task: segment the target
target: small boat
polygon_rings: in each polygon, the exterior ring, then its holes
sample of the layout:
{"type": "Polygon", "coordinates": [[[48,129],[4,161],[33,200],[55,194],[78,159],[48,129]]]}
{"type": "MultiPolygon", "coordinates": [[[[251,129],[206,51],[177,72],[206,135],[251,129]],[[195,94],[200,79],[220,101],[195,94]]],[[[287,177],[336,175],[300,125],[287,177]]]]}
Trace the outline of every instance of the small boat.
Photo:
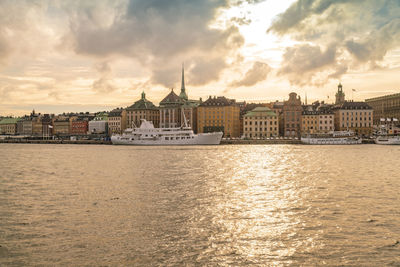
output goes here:
{"type": "Polygon", "coordinates": [[[140,127],[126,129],[122,135],[116,134],[111,137],[112,144],[117,145],[192,145],[216,145],[220,144],[224,132],[218,132],[194,134],[193,130],[189,127],[169,128],[155,128],[152,122],[142,119],[140,127]]]}
{"type": "Polygon", "coordinates": [[[354,132],[350,131],[333,131],[328,133],[322,134],[309,134],[305,136],[301,137],[301,142],[305,144],[320,145],[347,145],[360,144],[362,143],[362,139],[355,135],[354,132]]]}

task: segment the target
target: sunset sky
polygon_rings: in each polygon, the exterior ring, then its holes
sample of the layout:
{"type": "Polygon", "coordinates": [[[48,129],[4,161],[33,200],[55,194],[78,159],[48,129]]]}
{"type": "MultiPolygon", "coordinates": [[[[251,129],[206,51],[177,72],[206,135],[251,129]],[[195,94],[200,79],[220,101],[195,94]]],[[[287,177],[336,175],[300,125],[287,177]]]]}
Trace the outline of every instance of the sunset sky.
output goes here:
{"type": "Polygon", "coordinates": [[[109,110],[115,107],[126,107],[138,99],[142,91],[146,91],[146,97],[157,104],[171,89],[180,90],[181,66],[184,61],[186,86],[190,99],[206,98],[210,95],[220,95],[250,102],[266,102],[286,99],[290,91],[296,91],[303,99],[306,93],[309,101],[318,100],[333,101],[338,82],[342,82],[347,99],[363,100],[370,97],[400,92],[400,2],[396,0],[264,0],[185,0],[114,0],[80,1],[0,0],[0,115],[23,115],[34,109],[39,112],[50,113],[109,110]]]}

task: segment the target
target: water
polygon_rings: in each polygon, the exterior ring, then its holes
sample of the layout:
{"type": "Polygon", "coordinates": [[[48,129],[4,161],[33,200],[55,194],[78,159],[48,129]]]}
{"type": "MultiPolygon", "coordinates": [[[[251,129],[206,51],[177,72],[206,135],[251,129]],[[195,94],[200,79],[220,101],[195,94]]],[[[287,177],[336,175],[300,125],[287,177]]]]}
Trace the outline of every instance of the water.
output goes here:
{"type": "Polygon", "coordinates": [[[400,266],[400,173],[399,169],[400,147],[371,145],[345,146],[260,145],[248,146],[152,147],[56,145],[0,144],[0,266],[46,265],[89,266],[246,266],[293,265],[400,266]]]}

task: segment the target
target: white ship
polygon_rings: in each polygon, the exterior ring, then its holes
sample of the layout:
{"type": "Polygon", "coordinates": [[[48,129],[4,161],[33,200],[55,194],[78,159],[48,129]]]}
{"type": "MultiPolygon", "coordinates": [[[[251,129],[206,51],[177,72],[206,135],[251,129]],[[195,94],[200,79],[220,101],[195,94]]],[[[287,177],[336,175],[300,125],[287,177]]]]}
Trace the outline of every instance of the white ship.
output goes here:
{"type": "Polygon", "coordinates": [[[358,137],[351,131],[332,131],[332,132],[325,134],[310,134],[301,138],[301,142],[305,144],[322,145],[345,145],[360,144],[362,143],[362,139],[358,137]]]}
{"type": "Polygon", "coordinates": [[[186,126],[178,128],[155,128],[152,122],[143,119],[139,128],[132,128],[126,129],[122,135],[112,135],[111,140],[113,145],[216,145],[220,144],[223,134],[222,132],[205,133],[195,134],[191,128],[186,126]]]}

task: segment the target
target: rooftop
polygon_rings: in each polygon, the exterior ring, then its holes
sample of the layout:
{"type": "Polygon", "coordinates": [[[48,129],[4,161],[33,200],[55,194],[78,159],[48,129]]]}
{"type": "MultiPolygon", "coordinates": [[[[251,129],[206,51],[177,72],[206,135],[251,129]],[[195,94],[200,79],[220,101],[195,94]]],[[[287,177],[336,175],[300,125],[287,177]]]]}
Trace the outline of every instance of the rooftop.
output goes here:
{"type": "Polygon", "coordinates": [[[13,124],[17,123],[20,119],[21,118],[4,118],[0,120],[0,124],[4,125],[5,124],[13,124]]]}
{"type": "Polygon", "coordinates": [[[146,93],[142,92],[141,97],[141,99],[137,101],[132,105],[127,108],[129,110],[138,110],[151,109],[155,109],[156,107],[153,103],[146,99],[145,94],[146,93]]]}
{"type": "Polygon", "coordinates": [[[212,97],[210,96],[207,100],[200,104],[200,106],[230,106],[236,104],[235,100],[231,99],[226,99],[228,98],[221,96],[223,97],[212,97]]]}
{"type": "Polygon", "coordinates": [[[160,105],[165,105],[178,104],[182,104],[184,103],[184,99],[183,99],[176,94],[172,88],[171,91],[160,103],[160,105]]]}
{"type": "Polygon", "coordinates": [[[252,110],[248,112],[244,115],[244,117],[257,116],[276,116],[276,113],[269,108],[267,107],[257,107],[252,110]]]}
{"type": "Polygon", "coordinates": [[[365,102],[359,102],[349,101],[345,101],[345,102],[339,105],[335,106],[335,109],[341,109],[352,110],[356,109],[358,110],[373,109],[365,102]]]}

